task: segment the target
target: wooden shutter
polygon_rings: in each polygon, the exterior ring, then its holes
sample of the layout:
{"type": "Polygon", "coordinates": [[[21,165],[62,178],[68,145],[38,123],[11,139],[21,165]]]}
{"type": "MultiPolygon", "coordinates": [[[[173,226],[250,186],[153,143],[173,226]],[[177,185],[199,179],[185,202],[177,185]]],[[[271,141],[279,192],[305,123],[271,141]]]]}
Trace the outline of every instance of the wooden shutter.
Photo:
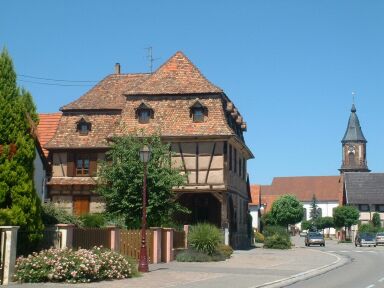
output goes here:
{"type": "Polygon", "coordinates": [[[89,175],[93,177],[97,176],[97,153],[90,153],[89,156],[90,164],[90,168],[89,175]]]}
{"type": "Polygon", "coordinates": [[[74,153],[72,152],[68,152],[67,155],[67,176],[69,177],[73,177],[75,173],[75,160],[74,153]]]}

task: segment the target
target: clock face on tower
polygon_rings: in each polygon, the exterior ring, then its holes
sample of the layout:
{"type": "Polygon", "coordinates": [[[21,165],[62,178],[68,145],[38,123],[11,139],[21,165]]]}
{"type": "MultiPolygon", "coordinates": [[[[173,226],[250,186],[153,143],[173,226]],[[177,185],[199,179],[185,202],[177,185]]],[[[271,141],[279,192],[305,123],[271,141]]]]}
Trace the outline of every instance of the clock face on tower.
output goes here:
{"type": "Polygon", "coordinates": [[[351,146],[348,146],[348,151],[352,153],[356,152],[355,151],[355,147],[353,145],[349,145],[351,146]]]}

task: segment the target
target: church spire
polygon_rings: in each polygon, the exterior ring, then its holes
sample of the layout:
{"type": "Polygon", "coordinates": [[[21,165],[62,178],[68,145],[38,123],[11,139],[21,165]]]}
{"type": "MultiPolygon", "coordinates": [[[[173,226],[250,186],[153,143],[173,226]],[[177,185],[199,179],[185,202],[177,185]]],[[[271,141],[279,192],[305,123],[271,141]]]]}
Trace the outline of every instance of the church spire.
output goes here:
{"type": "Polygon", "coordinates": [[[341,142],[342,144],[343,155],[342,164],[341,168],[339,169],[341,173],[346,172],[368,172],[370,171],[367,166],[366,153],[366,145],[367,141],[364,136],[356,112],[356,108],[353,102],[347,128],[343,138],[341,142]]]}

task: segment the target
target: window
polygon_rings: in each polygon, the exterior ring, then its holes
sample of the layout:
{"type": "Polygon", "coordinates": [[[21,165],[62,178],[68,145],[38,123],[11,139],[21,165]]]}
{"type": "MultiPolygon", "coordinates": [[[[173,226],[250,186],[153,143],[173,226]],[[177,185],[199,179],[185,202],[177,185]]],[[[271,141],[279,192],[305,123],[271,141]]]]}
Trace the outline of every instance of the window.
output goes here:
{"type": "Polygon", "coordinates": [[[138,112],[139,123],[145,124],[143,123],[149,123],[150,115],[150,110],[144,109],[143,109],[138,112]]]}
{"type": "Polygon", "coordinates": [[[77,131],[78,131],[80,135],[87,135],[91,129],[91,123],[88,121],[83,117],[77,122],[77,131]]]}
{"type": "Polygon", "coordinates": [[[370,208],[368,204],[359,204],[359,210],[362,212],[366,212],[370,211],[370,208]]]}
{"type": "Polygon", "coordinates": [[[203,108],[194,108],[192,114],[193,112],[193,122],[204,122],[204,115],[203,108]]]}
{"type": "Polygon", "coordinates": [[[201,100],[196,99],[194,103],[189,107],[190,109],[190,117],[192,117],[193,122],[204,122],[204,117],[207,116],[207,112],[208,112],[207,108],[199,101],[201,100]]]}
{"type": "Polygon", "coordinates": [[[377,204],[375,208],[377,209],[374,209],[378,212],[384,212],[384,205],[382,204],[377,204]]]}
{"type": "Polygon", "coordinates": [[[303,220],[302,218],[303,221],[307,220],[307,209],[305,208],[303,208],[304,211],[303,216],[303,220]]]}
{"type": "Polygon", "coordinates": [[[232,171],[232,147],[233,146],[229,145],[229,170],[232,171]]]}
{"type": "Polygon", "coordinates": [[[147,104],[143,101],[142,101],[140,105],[135,109],[135,117],[138,118],[139,123],[143,124],[148,123],[149,123],[151,117],[153,120],[154,116],[154,110],[147,104]]]}
{"type": "Polygon", "coordinates": [[[246,161],[247,160],[243,159],[243,176],[245,181],[247,177],[246,166],[246,161]]]}
{"type": "Polygon", "coordinates": [[[238,150],[234,149],[234,173],[237,173],[237,151],[238,150]]]}
{"type": "Polygon", "coordinates": [[[321,208],[317,208],[317,214],[320,219],[322,216],[322,209],[321,208]]]}
{"type": "Polygon", "coordinates": [[[239,175],[241,178],[242,174],[242,160],[239,156],[239,175]]]}
{"type": "Polygon", "coordinates": [[[89,175],[90,161],[89,156],[87,155],[78,155],[77,159],[76,160],[76,176],[87,176],[89,175]]]}

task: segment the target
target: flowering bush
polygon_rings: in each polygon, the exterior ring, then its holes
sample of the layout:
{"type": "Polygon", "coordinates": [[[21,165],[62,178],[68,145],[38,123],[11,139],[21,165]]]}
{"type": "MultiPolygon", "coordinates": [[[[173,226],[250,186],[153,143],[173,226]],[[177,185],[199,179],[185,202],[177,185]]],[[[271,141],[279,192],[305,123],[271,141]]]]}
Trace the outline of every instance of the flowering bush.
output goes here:
{"type": "Polygon", "coordinates": [[[82,249],[75,251],[68,249],[54,249],[44,250],[39,253],[34,253],[25,258],[24,256],[17,259],[16,266],[15,280],[21,282],[54,282],[83,283],[108,279],[119,279],[131,277],[137,273],[136,266],[133,260],[123,256],[117,253],[101,247],[95,247],[90,250],[82,249]]]}

